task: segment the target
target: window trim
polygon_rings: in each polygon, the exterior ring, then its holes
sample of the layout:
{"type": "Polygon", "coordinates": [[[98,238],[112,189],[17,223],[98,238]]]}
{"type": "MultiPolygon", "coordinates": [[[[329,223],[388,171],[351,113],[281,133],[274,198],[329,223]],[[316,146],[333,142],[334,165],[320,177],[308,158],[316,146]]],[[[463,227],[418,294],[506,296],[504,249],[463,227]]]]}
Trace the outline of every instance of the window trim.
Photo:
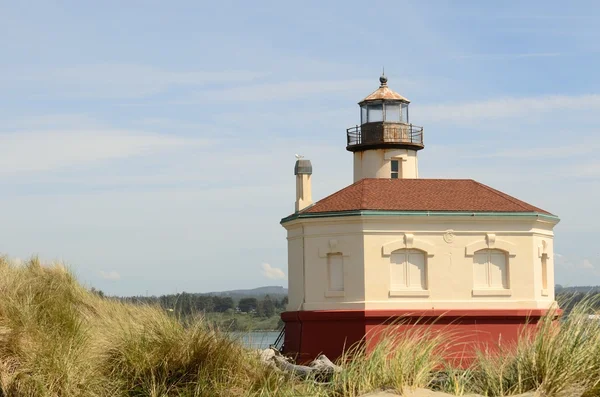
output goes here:
{"type": "Polygon", "coordinates": [[[546,287],[548,288],[543,289],[543,270],[541,270],[542,274],[542,280],[541,296],[545,296],[545,297],[549,296],[548,282],[549,280],[549,270],[551,258],[549,251],[550,251],[548,247],[549,245],[546,240],[542,240],[540,245],[538,245],[538,256],[542,262],[545,255],[546,259],[545,263],[546,267],[546,287]]]}
{"type": "MultiPolygon", "coordinates": [[[[393,252],[403,249],[409,250],[412,249],[422,251],[424,255],[426,270],[426,290],[392,290],[390,281],[388,295],[390,297],[424,297],[426,298],[430,296],[429,269],[429,259],[435,255],[436,250],[436,246],[426,241],[414,238],[414,234],[410,233],[405,233],[401,240],[395,240],[382,245],[382,257],[390,257],[393,252]]],[[[391,276],[391,270],[387,273],[391,276]]]]}
{"type": "Polygon", "coordinates": [[[319,258],[324,259],[325,261],[326,281],[324,295],[326,298],[343,297],[345,296],[346,284],[346,279],[345,272],[343,272],[344,282],[344,291],[333,291],[329,289],[329,272],[328,265],[329,267],[328,257],[332,254],[341,254],[343,263],[345,259],[349,257],[350,248],[346,241],[332,238],[327,241],[327,245],[319,246],[318,251],[319,258]]]}
{"type": "MultiPolygon", "coordinates": [[[[487,288],[475,288],[473,279],[472,297],[499,296],[512,296],[511,286],[512,284],[510,280],[511,274],[511,259],[517,255],[514,252],[516,245],[510,242],[499,239],[492,233],[487,233],[485,239],[479,240],[467,245],[465,248],[465,256],[473,258],[476,252],[487,249],[504,251],[506,258],[507,281],[508,289],[487,288]]],[[[472,278],[473,276],[473,268],[472,270],[472,278]]]]}
{"type": "Polygon", "coordinates": [[[390,160],[390,175],[391,179],[400,179],[401,171],[401,159],[394,158],[390,160]],[[394,172],[393,165],[396,164],[396,169],[394,172]],[[395,173],[395,178],[394,176],[395,173]]]}
{"type": "Polygon", "coordinates": [[[401,240],[395,240],[382,245],[382,257],[390,256],[392,252],[401,249],[416,249],[422,251],[426,253],[427,257],[434,257],[436,250],[436,246],[431,243],[414,237],[414,234],[410,233],[405,233],[401,240]]]}
{"type": "Polygon", "coordinates": [[[541,269],[541,282],[542,286],[541,293],[542,296],[547,296],[549,295],[548,290],[548,263],[549,259],[547,254],[545,252],[541,257],[540,261],[541,269]]]}
{"type": "MultiPolygon", "coordinates": [[[[475,252],[473,258],[473,260],[478,253],[486,252],[487,256],[486,267],[488,268],[492,265],[491,256],[493,252],[502,253],[504,257],[505,263],[505,280],[503,280],[503,284],[505,282],[507,286],[506,288],[500,288],[490,285],[490,279],[487,280],[487,286],[478,286],[476,289],[474,285],[472,292],[474,296],[482,296],[491,294],[494,295],[510,295],[511,288],[510,277],[510,273],[509,257],[507,252],[496,248],[492,249],[488,248],[484,248],[475,252]],[[500,293],[503,291],[509,291],[509,293],[500,293]]],[[[486,273],[489,275],[489,268],[486,273]]],[[[473,285],[475,284],[475,280],[473,280],[473,285]]],[[[475,262],[472,263],[475,265],[475,262]]]]}
{"type": "Polygon", "coordinates": [[[465,248],[465,256],[473,256],[475,252],[484,249],[499,249],[506,252],[509,257],[515,257],[516,255],[514,252],[516,245],[510,242],[499,239],[497,239],[495,234],[487,233],[485,239],[479,240],[467,245],[465,248]]]}
{"type": "Polygon", "coordinates": [[[344,255],[340,252],[333,252],[327,254],[326,273],[327,271],[327,285],[325,293],[325,297],[345,297],[345,290],[346,284],[344,268],[344,255]],[[333,256],[339,256],[341,260],[342,270],[342,290],[337,290],[331,289],[331,274],[330,269],[331,271],[330,264],[331,266],[330,258],[333,256]]]}
{"type": "Polygon", "coordinates": [[[415,248],[400,248],[390,253],[390,269],[389,267],[390,283],[389,296],[417,296],[426,297],[430,295],[429,286],[428,255],[425,251],[415,248]],[[417,288],[408,286],[403,288],[392,288],[391,279],[391,266],[396,264],[392,264],[391,261],[392,255],[403,252],[405,256],[403,264],[406,268],[409,263],[408,258],[410,254],[410,251],[417,251],[423,255],[424,269],[423,267],[424,277],[424,288],[417,288]]]}

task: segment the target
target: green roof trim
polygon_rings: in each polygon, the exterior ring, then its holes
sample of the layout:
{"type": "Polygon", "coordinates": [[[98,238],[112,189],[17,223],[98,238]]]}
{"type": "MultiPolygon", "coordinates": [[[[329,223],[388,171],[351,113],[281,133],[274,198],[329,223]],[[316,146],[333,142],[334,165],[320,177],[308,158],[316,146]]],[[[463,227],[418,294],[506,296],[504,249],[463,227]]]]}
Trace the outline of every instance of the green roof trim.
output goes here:
{"type": "Polygon", "coordinates": [[[352,211],[342,211],[314,213],[295,213],[286,217],[281,220],[281,224],[289,222],[298,219],[321,218],[346,217],[363,216],[404,216],[427,217],[493,217],[535,217],[552,221],[557,221],[561,220],[557,216],[535,212],[484,212],[454,211],[401,211],[379,210],[354,210],[352,211]]]}

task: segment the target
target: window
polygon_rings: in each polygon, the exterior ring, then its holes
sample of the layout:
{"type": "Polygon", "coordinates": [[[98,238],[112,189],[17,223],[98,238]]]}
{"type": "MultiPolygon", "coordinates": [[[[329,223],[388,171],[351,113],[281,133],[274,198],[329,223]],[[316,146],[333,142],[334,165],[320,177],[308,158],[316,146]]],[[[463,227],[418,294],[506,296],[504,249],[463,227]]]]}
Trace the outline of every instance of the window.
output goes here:
{"type": "Polygon", "coordinates": [[[368,114],[368,121],[369,123],[376,122],[382,122],[383,120],[383,105],[381,104],[375,104],[373,105],[369,105],[367,106],[368,114]]]}
{"type": "Polygon", "coordinates": [[[367,115],[367,107],[368,106],[365,105],[361,106],[361,124],[364,124],[368,122],[367,115]]]}
{"type": "Polygon", "coordinates": [[[328,254],[328,291],[344,291],[344,277],[343,262],[343,258],[342,254],[339,253],[335,254],[328,254]]]}
{"type": "Polygon", "coordinates": [[[504,251],[489,249],[486,249],[475,252],[474,257],[474,289],[509,289],[508,276],[507,256],[504,251]]]}
{"type": "Polygon", "coordinates": [[[427,290],[427,282],[426,259],[424,251],[403,249],[392,252],[391,259],[390,289],[393,291],[410,290],[422,291],[427,290]]]}
{"type": "Polygon", "coordinates": [[[398,179],[399,177],[399,166],[400,168],[399,160],[391,160],[391,178],[394,179],[398,179]]]}
{"type": "Polygon", "coordinates": [[[400,108],[400,104],[396,103],[397,104],[386,104],[385,107],[385,121],[392,122],[400,122],[401,120],[400,108]]]}
{"type": "Polygon", "coordinates": [[[401,120],[403,123],[407,123],[409,122],[408,115],[408,104],[404,103],[402,103],[401,108],[401,120]]]}

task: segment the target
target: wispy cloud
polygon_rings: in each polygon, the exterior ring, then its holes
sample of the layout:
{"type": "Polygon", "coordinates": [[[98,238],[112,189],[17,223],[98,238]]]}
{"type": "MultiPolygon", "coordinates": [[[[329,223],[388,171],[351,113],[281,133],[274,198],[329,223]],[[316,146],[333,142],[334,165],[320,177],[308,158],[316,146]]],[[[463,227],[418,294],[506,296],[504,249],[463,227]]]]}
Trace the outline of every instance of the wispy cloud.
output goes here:
{"type": "Polygon", "coordinates": [[[286,277],[284,272],[279,268],[273,267],[269,264],[264,262],[261,266],[263,276],[264,276],[270,279],[285,279],[286,277]]]}
{"type": "Polygon", "coordinates": [[[594,266],[589,259],[584,259],[581,264],[581,267],[584,269],[594,269],[594,266]]]}
{"type": "Polygon", "coordinates": [[[429,120],[449,122],[463,122],[496,119],[505,119],[513,117],[530,117],[537,114],[541,114],[558,110],[600,110],[600,95],[594,94],[576,96],[560,95],[533,97],[509,98],[502,98],[451,104],[415,106],[412,113],[419,117],[429,120]]]}
{"type": "Polygon", "coordinates": [[[44,171],[63,167],[89,163],[109,159],[124,158],[150,154],[173,148],[195,145],[203,145],[207,142],[199,139],[174,137],[158,134],[116,129],[102,130],[58,131],[46,131],[11,133],[0,133],[0,174],[8,174],[24,171],[44,171]]]}
{"type": "Polygon", "coordinates": [[[119,273],[113,270],[113,271],[104,272],[106,271],[100,271],[99,273],[101,277],[102,278],[106,280],[116,281],[121,279],[121,277],[119,273]]]}
{"type": "Polygon", "coordinates": [[[578,269],[579,270],[591,272],[595,274],[600,275],[600,267],[595,265],[590,258],[573,257],[569,257],[557,254],[555,254],[556,259],[555,260],[555,264],[566,269],[574,270],[578,269]]]}
{"type": "Polygon", "coordinates": [[[107,64],[80,65],[41,71],[35,70],[15,71],[10,74],[10,78],[3,79],[0,75],[0,86],[15,84],[33,83],[33,91],[38,98],[50,97],[57,98],[140,98],[163,91],[172,86],[177,85],[183,86],[212,85],[222,83],[235,83],[251,81],[264,73],[242,70],[216,71],[177,71],[161,69],[146,65],[134,64],[107,64]]]}

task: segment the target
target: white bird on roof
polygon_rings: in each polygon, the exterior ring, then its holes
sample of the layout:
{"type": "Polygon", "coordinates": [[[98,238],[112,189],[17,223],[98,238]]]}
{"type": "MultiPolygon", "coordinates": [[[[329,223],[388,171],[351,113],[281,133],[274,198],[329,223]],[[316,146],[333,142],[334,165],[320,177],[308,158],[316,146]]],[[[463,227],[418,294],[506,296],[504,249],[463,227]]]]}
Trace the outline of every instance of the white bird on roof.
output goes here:
{"type": "Polygon", "coordinates": [[[299,159],[297,160],[304,158],[304,157],[303,155],[295,154],[296,159],[299,159]]]}

